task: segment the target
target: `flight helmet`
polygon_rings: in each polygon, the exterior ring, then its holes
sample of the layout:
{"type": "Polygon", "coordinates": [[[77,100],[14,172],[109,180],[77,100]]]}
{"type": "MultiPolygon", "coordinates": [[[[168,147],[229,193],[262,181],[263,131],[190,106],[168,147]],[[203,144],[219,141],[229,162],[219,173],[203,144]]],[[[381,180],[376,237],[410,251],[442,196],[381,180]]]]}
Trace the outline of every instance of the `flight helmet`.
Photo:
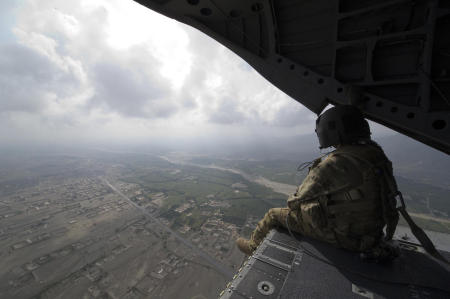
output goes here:
{"type": "Polygon", "coordinates": [[[370,139],[371,134],[368,122],[364,118],[360,110],[354,106],[346,105],[339,106],[336,106],[327,110],[318,117],[316,121],[316,128],[315,130],[319,140],[320,149],[344,144],[351,144],[356,143],[361,140],[365,140],[370,139]]]}

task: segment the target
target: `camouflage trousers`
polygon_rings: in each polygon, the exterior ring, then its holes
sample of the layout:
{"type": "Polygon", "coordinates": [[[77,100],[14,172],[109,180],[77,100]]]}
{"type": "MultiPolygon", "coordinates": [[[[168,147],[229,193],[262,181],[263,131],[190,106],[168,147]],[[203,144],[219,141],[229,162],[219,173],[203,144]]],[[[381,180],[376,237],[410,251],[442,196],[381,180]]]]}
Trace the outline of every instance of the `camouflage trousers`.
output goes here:
{"type": "Polygon", "coordinates": [[[271,229],[278,227],[287,228],[291,231],[320,240],[337,245],[334,235],[330,230],[322,230],[314,227],[309,223],[303,220],[299,214],[295,213],[288,208],[271,208],[265,215],[262,220],[259,221],[256,228],[251,235],[251,243],[256,247],[260,244],[271,229]]]}

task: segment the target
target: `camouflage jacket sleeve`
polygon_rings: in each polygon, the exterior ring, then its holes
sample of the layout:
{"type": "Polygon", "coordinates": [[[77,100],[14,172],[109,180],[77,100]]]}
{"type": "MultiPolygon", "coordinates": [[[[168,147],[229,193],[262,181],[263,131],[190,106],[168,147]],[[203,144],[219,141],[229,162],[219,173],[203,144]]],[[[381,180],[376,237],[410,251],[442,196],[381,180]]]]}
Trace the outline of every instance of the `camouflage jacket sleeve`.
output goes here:
{"type": "Polygon", "coordinates": [[[297,190],[295,194],[291,195],[288,199],[288,205],[291,210],[298,210],[301,202],[305,202],[317,200],[321,197],[331,194],[345,191],[357,186],[361,185],[363,178],[362,173],[355,162],[345,157],[332,153],[319,163],[314,163],[313,167],[311,167],[307,176],[297,190]]]}

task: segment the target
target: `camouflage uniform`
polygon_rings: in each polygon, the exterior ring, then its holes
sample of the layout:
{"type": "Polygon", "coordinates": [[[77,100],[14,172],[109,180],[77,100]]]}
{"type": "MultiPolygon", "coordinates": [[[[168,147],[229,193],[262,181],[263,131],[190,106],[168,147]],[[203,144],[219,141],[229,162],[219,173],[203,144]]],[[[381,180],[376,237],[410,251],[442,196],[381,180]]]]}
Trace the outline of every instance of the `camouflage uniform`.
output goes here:
{"type": "Polygon", "coordinates": [[[322,160],[318,158],[312,165],[307,176],[294,195],[290,196],[288,200],[288,208],[276,208],[270,209],[258,224],[249,241],[250,252],[256,248],[272,228],[279,226],[284,227],[288,226],[291,231],[330,243],[336,246],[356,251],[364,252],[378,244],[383,235],[383,227],[388,223],[388,236],[392,235],[398,220],[398,214],[394,207],[386,207],[386,201],[388,190],[388,184],[395,184],[392,174],[392,166],[380,147],[373,145],[342,145],[322,160]]]}

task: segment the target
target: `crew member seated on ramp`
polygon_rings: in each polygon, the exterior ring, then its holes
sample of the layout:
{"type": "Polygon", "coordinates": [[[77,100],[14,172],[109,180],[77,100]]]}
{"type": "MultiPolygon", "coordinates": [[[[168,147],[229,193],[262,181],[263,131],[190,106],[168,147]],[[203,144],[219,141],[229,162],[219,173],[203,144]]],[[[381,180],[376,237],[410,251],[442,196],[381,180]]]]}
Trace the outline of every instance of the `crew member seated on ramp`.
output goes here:
{"type": "Polygon", "coordinates": [[[285,208],[273,208],[268,211],[252,233],[250,240],[239,237],[236,241],[238,248],[247,255],[251,255],[272,228],[283,227],[299,234],[327,242],[335,246],[364,253],[371,257],[383,259],[395,255],[395,250],[384,241],[392,239],[399,217],[396,207],[395,193],[397,186],[393,174],[392,165],[380,146],[372,140],[369,125],[359,110],[352,106],[336,106],[322,113],[316,121],[316,131],[321,148],[335,147],[333,152],[312,162],[307,176],[295,193],[289,197],[285,208]],[[382,232],[386,225],[386,235],[382,232]]]}

